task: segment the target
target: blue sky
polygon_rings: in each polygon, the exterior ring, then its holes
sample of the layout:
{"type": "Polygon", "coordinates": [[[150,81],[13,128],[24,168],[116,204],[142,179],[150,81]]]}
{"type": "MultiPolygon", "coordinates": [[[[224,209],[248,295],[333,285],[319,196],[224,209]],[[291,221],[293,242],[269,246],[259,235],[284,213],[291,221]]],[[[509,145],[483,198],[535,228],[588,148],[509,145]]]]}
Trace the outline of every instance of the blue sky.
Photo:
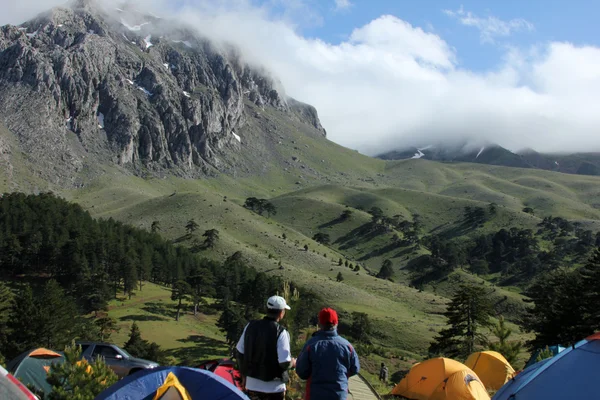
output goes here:
{"type": "MultiPolygon", "coordinates": [[[[336,9],[335,1],[317,0],[305,0],[297,10],[289,15],[303,35],[318,38],[336,44],[347,39],[353,30],[366,24],[382,15],[390,14],[408,22],[414,26],[439,35],[450,45],[456,49],[458,61],[462,66],[474,70],[483,70],[494,68],[505,53],[505,46],[529,47],[538,43],[553,41],[564,41],[582,45],[587,44],[596,45],[600,44],[600,32],[598,28],[598,17],[600,13],[600,1],[588,0],[496,0],[474,0],[458,1],[436,0],[350,0],[344,9],[336,9]],[[463,25],[459,19],[448,16],[443,10],[457,11],[462,8],[478,18],[484,20],[491,17],[507,23],[513,20],[521,19],[531,23],[533,29],[523,29],[514,31],[508,36],[494,38],[494,43],[482,43],[479,30],[475,27],[463,25]]],[[[275,13],[284,14],[295,1],[275,0],[254,0],[255,4],[270,5],[275,13]]]]}

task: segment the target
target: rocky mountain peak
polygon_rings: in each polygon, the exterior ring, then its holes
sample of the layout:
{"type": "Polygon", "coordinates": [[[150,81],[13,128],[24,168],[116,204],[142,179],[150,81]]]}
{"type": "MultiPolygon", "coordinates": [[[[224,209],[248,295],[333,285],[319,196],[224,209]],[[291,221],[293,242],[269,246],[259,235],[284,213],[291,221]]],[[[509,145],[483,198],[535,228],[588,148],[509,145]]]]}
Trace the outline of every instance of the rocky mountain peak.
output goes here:
{"type": "Polygon", "coordinates": [[[263,69],[249,65],[237,49],[227,45],[214,43],[200,36],[191,28],[131,8],[103,9],[93,0],[76,0],[67,7],[55,8],[19,26],[5,26],[0,29],[0,120],[17,138],[22,151],[36,161],[41,173],[47,172],[64,180],[96,163],[110,161],[132,168],[134,172],[168,170],[186,176],[194,176],[216,170],[227,169],[233,154],[244,152],[244,127],[253,123],[256,112],[249,112],[249,107],[283,113],[291,120],[308,125],[318,135],[326,135],[314,108],[286,97],[279,83],[263,69]]]}

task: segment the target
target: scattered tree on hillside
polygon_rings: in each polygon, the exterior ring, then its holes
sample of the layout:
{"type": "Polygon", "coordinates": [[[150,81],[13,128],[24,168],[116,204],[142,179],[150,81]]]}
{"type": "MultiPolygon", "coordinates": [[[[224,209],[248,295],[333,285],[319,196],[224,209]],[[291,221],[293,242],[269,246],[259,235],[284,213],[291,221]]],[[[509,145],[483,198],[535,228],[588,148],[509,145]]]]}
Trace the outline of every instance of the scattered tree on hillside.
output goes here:
{"type": "Polygon", "coordinates": [[[338,273],[336,279],[337,282],[341,282],[345,279],[344,278],[341,271],[339,272],[338,273]]]}
{"type": "Polygon", "coordinates": [[[532,214],[533,216],[534,212],[534,209],[530,207],[526,207],[521,210],[525,213],[532,214]]]}
{"type": "Polygon", "coordinates": [[[198,223],[197,223],[193,218],[189,220],[186,225],[185,228],[188,234],[189,235],[193,234],[199,227],[198,223]]]}
{"type": "Polygon", "coordinates": [[[259,199],[255,197],[251,197],[246,199],[244,207],[253,211],[262,216],[265,211],[269,215],[267,216],[276,215],[277,211],[275,206],[272,203],[265,199],[259,199]]]}
{"type": "Polygon", "coordinates": [[[374,221],[375,220],[376,220],[382,217],[383,217],[384,214],[382,209],[378,207],[374,206],[367,212],[372,215],[374,221]]]}
{"type": "Polygon", "coordinates": [[[342,266],[343,265],[343,261],[342,258],[339,258],[338,262],[338,266],[342,266]]]}
{"type": "Polygon", "coordinates": [[[219,231],[216,229],[211,229],[204,232],[203,237],[205,237],[204,245],[208,248],[213,248],[216,244],[219,238],[219,231]]]}
{"type": "Polygon", "coordinates": [[[321,244],[326,245],[330,243],[330,236],[328,235],[330,234],[318,232],[320,233],[315,234],[312,239],[317,242],[321,244]]]}
{"type": "Polygon", "coordinates": [[[307,244],[304,245],[304,250],[307,251],[308,251],[309,248],[307,244]]]}
{"type": "Polygon", "coordinates": [[[65,362],[52,364],[48,373],[47,380],[52,387],[52,391],[48,396],[48,400],[92,400],[103,391],[110,386],[117,382],[118,378],[116,374],[108,367],[102,358],[99,358],[90,365],[85,359],[81,359],[81,347],[73,345],[66,347],[64,352],[65,362]]]}
{"type": "Polygon", "coordinates": [[[353,213],[352,210],[346,209],[341,214],[339,218],[343,221],[346,221],[350,219],[353,213]]]}
{"type": "Polygon", "coordinates": [[[454,295],[444,314],[447,319],[447,324],[451,327],[441,330],[428,350],[431,355],[444,355],[452,358],[465,359],[473,352],[477,344],[485,343],[485,337],[479,332],[480,328],[489,325],[489,319],[493,311],[487,294],[484,287],[480,287],[472,285],[461,285],[454,295]]]}
{"type": "Polygon", "coordinates": [[[163,351],[159,345],[154,342],[150,342],[142,338],[140,329],[136,322],[133,322],[131,328],[129,337],[123,348],[134,357],[154,361],[161,364],[165,364],[167,360],[163,351]]]}
{"type": "Polygon", "coordinates": [[[350,328],[350,335],[360,342],[366,344],[371,343],[371,337],[373,333],[373,327],[371,321],[366,313],[356,312],[352,312],[352,324],[350,328]]]}
{"type": "Polygon", "coordinates": [[[356,272],[360,271],[360,267],[358,264],[354,266],[354,271],[356,272]]]}
{"type": "Polygon", "coordinates": [[[523,345],[521,341],[516,341],[508,342],[513,330],[507,327],[503,316],[500,316],[496,325],[491,328],[491,333],[496,337],[497,341],[493,342],[488,342],[488,348],[501,354],[505,357],[508,362],[512,365],[516,362],[523,345]]]}
{"type": "Polygon", "coordinates": [[[382,279],[386,279],[390,278],[393,274],[393,264],[391,260],[387,259],[383,261],[381,268],[378,274],[377,273],[377,277],[382,279]]]}
{"type": "Polygon", "coordinates": [[[495,216],[497,213],[497,209],[498,205],[496,203],[492,202],[493,203],[490,203],[488,207],[488,211],[491,216],[495,216]]]}
{"type": "Polygon", "coordinates": [[[156,220],[152,222],[151,227],[151,232],[153,233],[157,233],[161,230],[160,223],[160,222],[156,220]]]}
{"type": "Polygon", "coordinates": [[[177,307],[176,317],[176,321],[179,321],[180,313],[183,301],[189,300],[189,297],[192,290],[189,284],[186,281],[180,280],[173,285],[171,299],[178,302],[177,307]]]}

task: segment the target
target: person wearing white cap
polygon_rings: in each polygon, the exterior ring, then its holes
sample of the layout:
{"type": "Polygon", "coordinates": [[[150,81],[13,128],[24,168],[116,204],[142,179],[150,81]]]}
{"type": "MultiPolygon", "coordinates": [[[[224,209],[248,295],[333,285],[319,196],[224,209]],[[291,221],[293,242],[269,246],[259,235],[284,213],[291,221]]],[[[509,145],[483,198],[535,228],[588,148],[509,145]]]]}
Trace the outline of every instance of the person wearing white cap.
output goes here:
{"type": "Polygon", "coordinates": [[[290,336],[286,329],[279,324],[286,314],[286,310],[291,310],[284,298],[279,296],[272,296],[267,301],[267,312],[265,317],[261,320],[252,321],[245,327],[236,347],[241,372],[244,378],[246,391],[251,400],[281,400],[285,399],[286,384],[289,379],[288,370],[295,367],[296,359],[291,357],[290,342],[290,336]]]}

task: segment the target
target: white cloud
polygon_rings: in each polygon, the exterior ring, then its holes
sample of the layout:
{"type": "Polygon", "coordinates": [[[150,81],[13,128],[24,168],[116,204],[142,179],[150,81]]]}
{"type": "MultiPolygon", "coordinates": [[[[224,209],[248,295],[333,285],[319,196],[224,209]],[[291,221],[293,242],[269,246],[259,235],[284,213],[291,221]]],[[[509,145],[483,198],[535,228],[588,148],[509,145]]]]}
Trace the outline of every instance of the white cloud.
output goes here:
{"type": "Polygon", "coordinates": [[[351,0],[334,0],[335,2],[335,6],[336,10],[344,10],[350,8],[352,5],[353,4],[349,1],[351,0]]]}
{"type": "Polygon", "coordinates": [[[471,12],[467,11],[461,6],[458,10],[442,10],[445,14],[460,21],[460,23],[466,26],[474,27],[480,31],[480,38],[483,43],[493,43],[497,37],[509,37],[513,32],[528,31],[534,31],[534,25],[525,19],[518,18],[505,21],[493,16],[489,16],[485,18],[479,17],[471,12]]]}
{"type": "MultiPolygon", "coordinates": [[[[488,73],[471,71],[458,64],[456,51],[440,35],[427,32],[393,16],[382,16],[350,32],[347,40],[336,44],[303,36],[284,18],[275,17],[268,7],[253,7],[248,1],[220,0],[217,7],[215,1],[195,0],[177,13],[180,17],[214,39],[238,44],[249,62],[263,65],[279,78],[289,95],[315,106],[331,140],[371,155],[399,147],[436,140],[455,140],[467,138],[494,142],[514,150],[529,147],[542,151],[600,151],[600,113],[597,106],[600,102],[600,48],[555,42],[525,50],[509,49],[504,59],[488,73]]],[[[161,0],[154,0],[158,15],[167,16],[169,7],[159,8],[161,0]]]]}

